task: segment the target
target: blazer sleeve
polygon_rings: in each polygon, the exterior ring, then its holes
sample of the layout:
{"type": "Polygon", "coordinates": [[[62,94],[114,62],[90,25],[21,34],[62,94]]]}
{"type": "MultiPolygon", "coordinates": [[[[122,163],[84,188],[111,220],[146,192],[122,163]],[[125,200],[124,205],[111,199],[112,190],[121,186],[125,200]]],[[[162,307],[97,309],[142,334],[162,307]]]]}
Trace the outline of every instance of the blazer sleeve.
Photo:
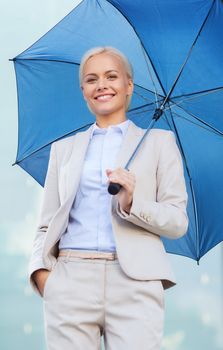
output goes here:
{"type": "Polygon", "coordinates": [[[31,277],[32,273],[37,270],[45,267],[42,258],[43,245],[47,230],[50,222],[60,206],[60,202],[59,198],[58,187],[57,161],[56,154],[56,144],[52,143],[51,147],[49,160],[47,172],[45,180],[43,198],[40,215],[37,228],[36,233],[34,240],[33,245],[31,256],[29,263],[29,275],[31,283],[35,290],[34,282],[31,277]]]}
{"type": "Polygon", "coordinates": [[[162,134],[162,143],[159,156],[157,171],[157,196],[156,201],[148,201],[142,198],[141,193],[138,193],[136,185],[133,195],[132,205],[129,214],[122,210],[117,200],[116,212],[121,218],[141,227],[147,231],[167,238],[174,239],[180,238],[182,236],[187,232],[189,222],[186,209],[187,206],[188,196],[186,189],[182,160],[180,152],[176,143],[175,135],[172,131],[168,131],[165,136],[162,134]]]}

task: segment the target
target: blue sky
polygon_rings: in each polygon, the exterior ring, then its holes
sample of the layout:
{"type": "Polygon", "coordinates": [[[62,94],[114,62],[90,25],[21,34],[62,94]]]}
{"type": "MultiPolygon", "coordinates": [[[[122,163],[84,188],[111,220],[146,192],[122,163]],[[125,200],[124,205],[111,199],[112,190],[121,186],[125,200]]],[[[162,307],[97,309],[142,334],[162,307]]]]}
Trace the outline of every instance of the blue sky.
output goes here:
{"type": "MultiPolygon", "coordinates": [[[[18,166],[11,167],[16,158],[17,138],[17,102],[15,78],[13,63],[8,61],[29,46],[69,12],[79,1],[71,0],[44,0],[34,1],[22,0],[18,1],[0,0],[0,41],[1,45],[0,64],[0,80],[1,98],[0,109],[1,127],[0,132],[1,174],[0,248],[1,261],[0,268],[1,279],[0,290],[1,295],[0,304],[1,313],[0,326],[0,348],[6,350],[16,345],[17,349],[44,349],[43,319],[42,312],[42,300],[33,294],[27,279],[27,266],[40,208],[42,195],[42,190],[38,184],[18,166]]],[[[223,267],[223,249],[222,244],[216,247],[202,258],[199,266],[192,260],[177,256],[169,255],[178,282],[177,286],[166,291],[166,310],[164,336],[162,350],[186,350],[191,349],[214,350],[223,349],[223,267]]]]}

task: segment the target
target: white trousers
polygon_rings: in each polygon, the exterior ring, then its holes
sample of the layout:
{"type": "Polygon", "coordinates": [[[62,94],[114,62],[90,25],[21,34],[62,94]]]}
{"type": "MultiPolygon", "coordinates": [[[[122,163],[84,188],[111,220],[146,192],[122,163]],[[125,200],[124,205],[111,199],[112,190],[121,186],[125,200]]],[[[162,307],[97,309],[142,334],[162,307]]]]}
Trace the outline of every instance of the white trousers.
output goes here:
{"type": "Polygon", "coordinates": [[[48,350],[100,350],[101,337],[103,333],[105,350],[160,350],[163,333],[164,319],[164,290],[160,280],[152,280],[142,281],[131,279],[123,272],[117,259],[112,261],[97,259],[86,259],[75,257],[63,257],[59,256],[56,264],[45,284],[43,297],[45,330],[46,339],[48,350]]]}

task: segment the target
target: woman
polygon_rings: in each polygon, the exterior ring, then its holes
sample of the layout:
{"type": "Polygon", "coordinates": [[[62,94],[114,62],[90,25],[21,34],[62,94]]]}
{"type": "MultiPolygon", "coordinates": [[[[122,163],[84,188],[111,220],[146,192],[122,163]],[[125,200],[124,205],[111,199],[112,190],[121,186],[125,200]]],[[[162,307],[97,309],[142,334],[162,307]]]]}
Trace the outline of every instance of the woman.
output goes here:
{"type": "Polygon", "coordinates": [[[181,157],[172,131],[156,129],[151,130],[132,163],[129,172],[123,168],[145,131],[126,118],[126,114],[133,91],[133,77],[131,65],[122,53],[111,47],[92,49],[85,54],[80,64],[80,83],[84,99],[96,119],[95,123],[87,130],[52,144],[44,191],[43,204],[30,263],[30,280],[34,290],[43,296],[47,343],[49,350],[100,349],[100,335],[104,334],[105,350],[160,349],[163,334],[164,314],[164,290],[177,284],[160,236],[176,239],[184,235],[188,228],[187,205],[187,195],[181,157]],[[109,182],[119,183],[122,187],[120,192],[115,196],[110,196],[107,190],[109,182]]]}

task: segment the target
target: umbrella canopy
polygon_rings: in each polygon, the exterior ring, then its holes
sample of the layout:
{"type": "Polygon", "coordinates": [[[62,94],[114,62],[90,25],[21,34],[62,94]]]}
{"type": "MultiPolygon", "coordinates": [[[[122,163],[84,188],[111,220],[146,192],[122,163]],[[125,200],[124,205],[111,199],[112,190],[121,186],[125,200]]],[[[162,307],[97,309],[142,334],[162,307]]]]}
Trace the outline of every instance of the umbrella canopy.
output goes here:
{"type": "Polygon", "coordinates": [[[30,47],[13,59],[17,78],[19,125],[18,146],[16,163],[43,185],[47,169],[50,146],[52,142],[87,128],[95,121],[95,117],[88,110],[80,89],[78,75],[81,56],[89,49],[96,46],[112,46],[122,51],[129,59],[134,69],[134,92],[128,116],[135,124],[143,128],[149,127],[156,108],[162,106],[165,110],[153,127],[172,130],[175,134],[182,155],[188,195],[188,214],[190,222],[187,234],[182,238],[175,240],[162,238],[167,252],[186,256],[198,261],[206,253],[223,239],[223,226],[221,217],[223,210],[223,163],[221,159],[223,152],[223,67],[222,63],[223,51],[222,23],[223,17],[223,3],[219,0],[169,0],[83,0],[77,7],[48,32],[30,47]]]}

